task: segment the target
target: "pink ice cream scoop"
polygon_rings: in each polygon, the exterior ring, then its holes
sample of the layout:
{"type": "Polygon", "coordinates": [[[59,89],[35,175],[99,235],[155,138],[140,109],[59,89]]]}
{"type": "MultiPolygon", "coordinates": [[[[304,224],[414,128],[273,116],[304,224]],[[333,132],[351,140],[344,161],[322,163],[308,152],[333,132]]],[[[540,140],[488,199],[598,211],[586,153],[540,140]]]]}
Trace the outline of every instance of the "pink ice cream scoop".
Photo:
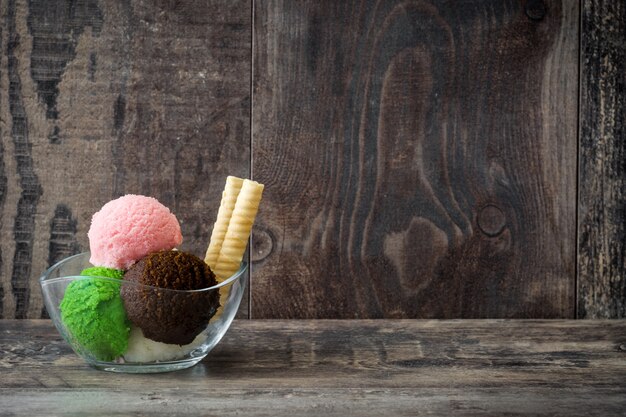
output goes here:
{"type": "Polygon", "coordinates": [[[170,250],[181,244],[182,236],[179,222],[169,209],[151,197],[129,194],[106,203],[101,209],[93,215],[90,229],[88,233],[91,255],[90,261],[93,265],[126,270],[137,261],[152,252],[163,250],[170,250]]]}

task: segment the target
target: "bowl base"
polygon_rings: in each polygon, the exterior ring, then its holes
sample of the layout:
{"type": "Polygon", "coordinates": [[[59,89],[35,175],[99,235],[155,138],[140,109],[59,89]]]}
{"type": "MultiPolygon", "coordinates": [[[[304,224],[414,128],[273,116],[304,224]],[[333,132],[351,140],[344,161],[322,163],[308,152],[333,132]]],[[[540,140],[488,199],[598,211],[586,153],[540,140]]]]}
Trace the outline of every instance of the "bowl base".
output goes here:
{"type": "Polygon", "coordinates": [[[203,356],[191,359],[167,362],[153,363],[122,363],[100,362],[92,362],[88,364],[96,369],[110,372],[123,373],[145,374],[146,373],[160,373],[176,371],[189,368],[195,365],[203,359],[203,356]]]}

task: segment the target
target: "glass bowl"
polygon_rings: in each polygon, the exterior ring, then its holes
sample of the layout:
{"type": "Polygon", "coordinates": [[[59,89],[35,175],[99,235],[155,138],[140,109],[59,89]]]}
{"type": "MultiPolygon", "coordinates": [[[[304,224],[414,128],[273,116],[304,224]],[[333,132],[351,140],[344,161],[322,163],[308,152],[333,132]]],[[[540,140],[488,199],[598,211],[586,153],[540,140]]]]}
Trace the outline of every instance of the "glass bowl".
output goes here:
{"type": "MultiPolygon", "coordinates": [[[[50,317],[62,336],[78,355],[95,368],[108,371],[131,373],[149,373],[173,371],[191,367],[203,359],[222,338],[230,326],[241,302],[247,279],[247,263],[243,262],[235,274],[217,285],[205,289],[185,291],[157,288],[114,278],[81,276],[81,271],[92,266],[89,262],[90,253],[84,252],[67,258],[50,267],[40,279],[44,302],[50,317]],[[166,339],[166,343],[156,342],[145,337],[142,331],[128,320],[120,293],[137,295],[148,303],[155,305],[156,316],[153,321],[158,326],[150,326],[159,331],[164,327],[174,334],[184,328],[185,337],[176,337],[177,343],[166,339]],[[72,294],[64,305],[63,300],[68,288],[72,294]],[[220,299],[220,305],[216,309],[216,303],[207,301],[220,299]],[[181,316],[190,319],[177,322],[181,316]],[[187,306],[184,310],[179,306],[187,306]]],[[[152,316],[145,319],[152,322],[152,316]]]]}

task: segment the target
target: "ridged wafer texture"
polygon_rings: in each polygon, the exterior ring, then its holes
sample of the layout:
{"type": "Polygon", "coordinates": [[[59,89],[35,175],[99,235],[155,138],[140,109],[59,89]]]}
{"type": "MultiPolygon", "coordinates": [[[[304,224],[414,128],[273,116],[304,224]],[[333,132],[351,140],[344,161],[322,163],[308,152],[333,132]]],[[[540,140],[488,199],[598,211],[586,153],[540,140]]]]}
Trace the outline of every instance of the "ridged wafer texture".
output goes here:
{"type": "Polygon", "coordinates": [[[217,216],[205,257],[205,261],[213,271],[214,270],[230,221],[238,196],[243,184],[244,179],[232,176],[228,176],[226,182],[217,216]]]}
{"type": "Polygon", "coordinates": [[[219,280],[223,280],[233,275],[239,268],[245,252],[250,234],[258,209],[262,196],[264,185],[254,181],[248,180],[244,180],[232,213],[228,227],[221,248],[217,261],[212,269],[219,280]]]}

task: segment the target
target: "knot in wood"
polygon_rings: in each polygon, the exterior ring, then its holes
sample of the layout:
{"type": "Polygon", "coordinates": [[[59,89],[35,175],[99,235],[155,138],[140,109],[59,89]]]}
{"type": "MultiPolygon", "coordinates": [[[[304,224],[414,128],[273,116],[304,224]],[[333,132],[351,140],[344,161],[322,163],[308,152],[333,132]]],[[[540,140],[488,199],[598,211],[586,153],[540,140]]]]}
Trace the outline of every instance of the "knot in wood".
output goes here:
{"type": "Polygon", "coordinates": [[[528,0],[525,6],[525,12],[528,18],[535,21],[540,21],[545,17],[546,11],[545,3],[541,0],[528,0]]]}
{"type": "Polygon", "coordinates": [[[252,232],[251,243],[251,250],[250,254],[252,262],[256,262],[260,261],[264,259],[272,253],[274,244],[273,246],[274,239],[272,234],[268,230],[262,229],[256,229],[252,232]]]}
{"type": "Polygon", "coordinates": [[[481,209],[478,215],[477,221],[479,229],[488,236],[493,237],[499,235],[503,231],[506,224],[506,218],[502,210],[494,205],[490,204],[481,209]]]}

